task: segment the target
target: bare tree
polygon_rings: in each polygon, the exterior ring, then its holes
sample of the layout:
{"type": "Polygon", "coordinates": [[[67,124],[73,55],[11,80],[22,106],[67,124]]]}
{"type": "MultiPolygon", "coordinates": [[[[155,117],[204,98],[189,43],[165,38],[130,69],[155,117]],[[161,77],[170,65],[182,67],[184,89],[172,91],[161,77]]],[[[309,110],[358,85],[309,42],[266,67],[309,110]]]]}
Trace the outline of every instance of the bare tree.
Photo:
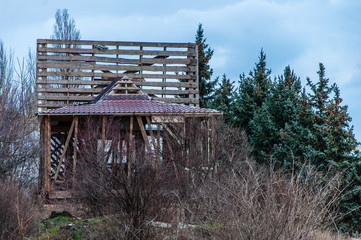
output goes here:
{"type": "Polygon", "coordinates": [[[13,83],[11,82],[13,75],[14,69],[13,60],[13,56],[11,51],[8,55],[6,52],[6,50],[4,44],[0,38],[0,91],[5,87],[10,85],[13,83]]]}
{"type": "Polygon", "coordinates": [[[54,32],[52,36],[51,37],[52,39],[61,40],[80,40],[81,36],[80,35],[80,31],[77,29],[73,18],[70,18],[67,8],[62,10],[58,9],[55,15],[55,19],[56,23],[54,25],[54,32]]]}

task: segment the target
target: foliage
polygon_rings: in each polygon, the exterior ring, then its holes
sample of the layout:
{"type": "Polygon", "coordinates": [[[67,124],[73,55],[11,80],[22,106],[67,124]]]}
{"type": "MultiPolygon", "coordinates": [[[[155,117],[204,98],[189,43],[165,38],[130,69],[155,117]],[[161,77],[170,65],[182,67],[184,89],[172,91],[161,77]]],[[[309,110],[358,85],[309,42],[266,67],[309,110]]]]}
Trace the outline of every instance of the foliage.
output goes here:
{"type": "Polygon", "coordinates": [[[218,84],[215,90],[215,94],[212,102],[211,102],[209,107],[223,112],[224,114],[224,120],[227,124],[232,122],[232,108],[234,99],[233,94],[234,96],[234,82],[233,82],[228,78],[227,78],[226,74],[223,74],[221,83],[218,76],[215,80],[218,84]]]}
{"type": "Polygon", "coordinates": [[[263,102],[265,102],[269,94],[269,87],[271,83],[270,78],[271,70],[266,67],[266,56],[262,49],[260,53],[259,61],[254,69],[250,72],[248,78],[244,74],[240,76],[239,87],[236,95],[234,111],[234,126],[240,127],[245,130],[248,135],[250,135],[251,131],[249,124],[253,118],[255,113],[262,107],[263,102]]]}
{"type": "Polygon", "coordinates": [[[200,107],[208,107],[213,97],[214,92],[214,88],[216,84],[216,80],[210,80],[213,73],[213,69],[210,67],[209,62],[213,56],[214,50],[210,48],[206,41],[207,40],[204,36],[204,31],[201,23],[200,25],[199,23],[196,35],[196,44],[198,48],[198,69],[199,87],[200,107]]]}

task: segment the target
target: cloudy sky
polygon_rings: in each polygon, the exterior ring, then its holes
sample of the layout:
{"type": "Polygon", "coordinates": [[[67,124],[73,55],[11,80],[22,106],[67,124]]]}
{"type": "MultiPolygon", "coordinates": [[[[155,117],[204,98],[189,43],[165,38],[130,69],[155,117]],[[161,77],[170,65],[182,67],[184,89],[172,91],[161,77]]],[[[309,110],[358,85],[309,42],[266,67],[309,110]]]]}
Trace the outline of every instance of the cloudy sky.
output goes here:
{"type": "Polygon", "coordinates": [[[305,83],[306,76],[316,81],[319,61],[326,65],[326,76],[332,81],[338,84],[345,104],[349,106],[349,112],[352,117],[357,139],[361,139],[361,0],[212,0],[184,0],[180,1],[152,0],[133,1],[111,0],[94,1],[90,0],[64,0],[60,1],[50,0],[0,0],[1,11],[0,18],[0,36],[7,49],[12,49],[17,57],[21,58],[26,55],[29,49],[35,50],[37,38],[49,38],[53,32],[54,16],[57,9],[67,8],[81,33],[82,40],[91,40],[186,42],[193,42],[198,23],[202,23],[208,43],[215,51],[211,64],[215,76],[225,73],[233,80],[237,81],[241,73],[248,73],[257,61],[260,50],[263,48],[267,56],[267,63],[274,76],[281,74],[285,66],[290,65],[305,83]]]}

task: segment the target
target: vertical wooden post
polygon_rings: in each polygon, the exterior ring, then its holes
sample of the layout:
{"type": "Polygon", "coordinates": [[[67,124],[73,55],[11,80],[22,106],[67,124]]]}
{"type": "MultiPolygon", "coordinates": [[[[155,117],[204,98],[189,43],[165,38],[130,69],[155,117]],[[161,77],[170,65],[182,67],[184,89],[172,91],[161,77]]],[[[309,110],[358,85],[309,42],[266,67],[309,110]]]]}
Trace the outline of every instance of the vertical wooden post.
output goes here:
{"type": "Polygon", "coordinates": [[[128,178],[130,178],[131,174],[131,168],[132,160],[135,149],[133,149],[133,127],[134,117],[132,116],[130,116],[130,125],[129,136],[128,153],[127,166],[128,164],[128,178]]]}
{"type": "MultiPolygon", "coordinates": [[[[161,156],[160,155],[162,155],[162,151],[161,147],[163,147],[160,142],[160,132],[161,134],[160,127],[160,123],[157,123],[157,143],[159,152],[159,161],[161,156]]],[[[163,142],[162,143],[163,145],[163,142]]]]}
{"type": "Polygon", "coordinates": [[[211,158],[214,163],[214,173],[217,173],[217,162],[215,157],[215,153],[216,137],[215,126],[216,122],[215,121],[215,117],[211,117],[211,158]]]}
{"type": "Polygon", "coordinates": [[[101,159],[99,160],[104,161],[105,159],[105,141],[106,125],[106,116],[103,116],[102,119],[102,129],[101,144],[102,144],[101,147],[101,154],[100,152],[101,159]]]}
{"type": "Polygon", "coordinates": [[[44,117],[40,116],[39,118],[40,126],[40,145],[43,149],[42,153],[40,155],[39,169],[38,184],[38,193],[41,194],[44,189],[44,184],[45,170],[44,172],[45,164],[45,121],[44,117]]]}
{"type": "Polygon", "coordinates": [[[45,143],[44,149],[45,155],[45,172],[44,170],[45,178],[45,196],[47,197],[50,191],[50,184],[51,164],[51,126],[50,117],[48,116],[46,117],[45,118],[45,135],[44,139],[45,143]]]}
{"type": "Polygon", "coordinates": [[[73,181],[74,181],[76,173],[77,154],[77,150],[78,136],[78,118],[77,115],[74,119],[75,123],[74,136],[74,145],[73,162],[73,181]]]}

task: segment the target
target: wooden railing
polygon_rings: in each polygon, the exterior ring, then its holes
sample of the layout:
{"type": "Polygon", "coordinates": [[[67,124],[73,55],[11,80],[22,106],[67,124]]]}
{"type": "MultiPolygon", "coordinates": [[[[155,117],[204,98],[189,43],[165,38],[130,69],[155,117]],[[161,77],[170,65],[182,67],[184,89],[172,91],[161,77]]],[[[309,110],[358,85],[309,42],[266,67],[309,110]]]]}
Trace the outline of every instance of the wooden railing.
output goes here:
{"type": "Polygon", "coordinates": [[[195,43],[171,43],[137,42],[91,41],[69,41],[38,39],[37,44],[37,91],[38,111],[44,111],[77,103],[85,103],[91,101],[111,82],[112,78],[127,76],[145,92],[155,99],[161,101],[188,104],[198,106],[199,102],[198,71],[197,64],[197,51],[195,43]]]}

